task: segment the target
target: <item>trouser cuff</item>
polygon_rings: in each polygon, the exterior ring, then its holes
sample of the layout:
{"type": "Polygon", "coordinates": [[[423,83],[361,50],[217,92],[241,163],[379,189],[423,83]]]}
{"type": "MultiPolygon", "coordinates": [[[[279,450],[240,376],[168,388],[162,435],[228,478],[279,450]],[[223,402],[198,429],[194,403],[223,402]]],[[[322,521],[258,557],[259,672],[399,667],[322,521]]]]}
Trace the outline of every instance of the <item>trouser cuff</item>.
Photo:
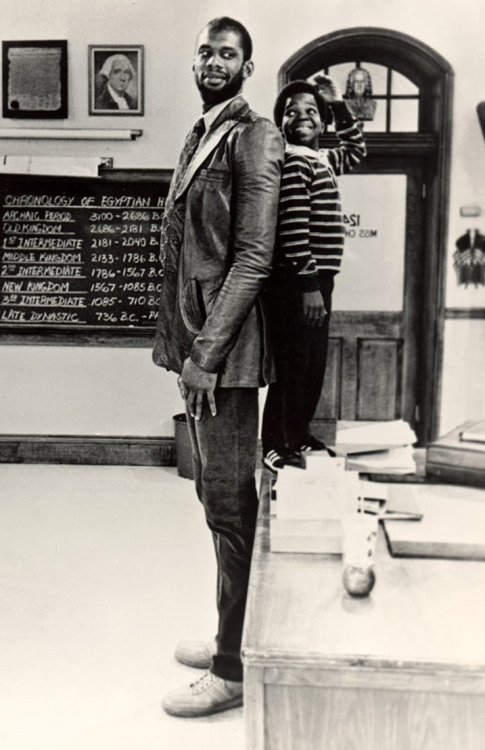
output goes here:
{"type": "Polygon", "coordinates": [[[232,657],[216,655],[214,655],[211,671],[214,675],[222,679],[232,681],[239,682],[243,682],[243,666],[241,661],[232,657]]]}

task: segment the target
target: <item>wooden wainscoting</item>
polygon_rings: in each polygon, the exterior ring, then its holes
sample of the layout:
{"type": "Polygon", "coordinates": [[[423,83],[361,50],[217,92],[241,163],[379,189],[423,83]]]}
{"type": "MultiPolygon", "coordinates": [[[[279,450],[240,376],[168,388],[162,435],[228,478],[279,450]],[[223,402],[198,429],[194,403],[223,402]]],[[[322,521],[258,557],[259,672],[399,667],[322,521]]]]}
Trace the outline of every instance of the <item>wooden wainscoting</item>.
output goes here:
{"type": "Polygon", "coordinates": [[[176,465],[175,438],[122,436],[22,435],[1,435],[0,440],[0,463],[42,463],[65,464],[122,465],[155,466],[169,466],[176,465]]]}

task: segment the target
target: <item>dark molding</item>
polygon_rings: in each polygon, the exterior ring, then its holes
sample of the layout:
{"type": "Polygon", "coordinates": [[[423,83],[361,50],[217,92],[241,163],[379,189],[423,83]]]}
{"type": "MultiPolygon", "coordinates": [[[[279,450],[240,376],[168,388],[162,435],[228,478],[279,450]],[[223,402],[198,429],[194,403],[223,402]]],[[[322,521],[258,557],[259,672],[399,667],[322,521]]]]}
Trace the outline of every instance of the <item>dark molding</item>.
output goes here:
{"type": "Polygon", "coordinates": [[[130,168],[103,168],[102,166],[99,170],[99,176],[106,181],[116,181],[123,180],[131,182],[141,181],[146,182],[160,182],[169,183],[172,177],[173,169],[152,169],[130,168]]]}
{"type": "Polygon", "coordinates": [[[35,328],[20,330],[13,325],[12,332],[0,332],[0,345],[30,345],[39,346],[112,347],[118,348],[125,347],[136,347],[140,348],[153,346],[155,334],[155,326],[146,329],[140,330],[135,334],[129,328],[125,333],[118,331],[112,333],[95,330],[89,332],[85,328],[81,331],[75,329],[69,330],[68,326],[65,330],[43,328],[41,332],[36,332],[35,328]]]}
{"type": "Polygon", "coordinates": [[[485,308],[446,308],[445,313],[445,319],[450,320],[456,319],[463,320],[485,320],[485,308]]]}
{"type": "Polygon", "coordinates": [[[330,65],[346,62],[354,61],[360,57],[365,57],[366,61],[390,65],[415,82],[417,69],[432,83],[437,68],[450,74],[452,70],[448,62],[430,47],[413,37],[394,30],[378,27],[352,27],[327,34],[314,40],[298,50],[281,66],[278,76],[278,84],[281,89],[288,81],[300,78],[305,78],[330,65]]]}
{"type": "Polygon", "coordinates": [[[485,140],[485,101],[481,101],[477,106],[477,114],[483,136],[485,140]]]}
{"type": "MultiPolygon", "coordinates": [[[[418,134],[408,133],[364,133],[368,157],[379,156],[404,156],[408,155],[421,157],[425,157],[437,154],[439,141],[436,133],[422,133],[418,134]]],[[[319,144],[321,148],[335,148],[339,142],[334,134],[321,137],[319,144]]],[[[365,162],[361,165],[360,169],[365,166],[365,162]]],[[[355,172],[360,171],[358,167],[355,172]]]]}
{"type": "Polygon", "coordinates": [[[0,463],[57,464],[127,465],[142,466],[176,466],[176,457],[175,442],[173,438],[124,436],[120,436],[52,435],[0,435],[0,463]]]}

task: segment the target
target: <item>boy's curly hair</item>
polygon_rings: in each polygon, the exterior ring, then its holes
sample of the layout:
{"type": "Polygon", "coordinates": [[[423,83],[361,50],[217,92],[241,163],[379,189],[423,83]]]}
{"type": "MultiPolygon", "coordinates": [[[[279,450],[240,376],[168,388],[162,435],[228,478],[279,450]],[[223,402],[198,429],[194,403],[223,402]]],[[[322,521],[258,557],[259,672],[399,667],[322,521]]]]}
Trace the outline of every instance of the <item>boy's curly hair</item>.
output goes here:
{"type": "Polygon", "coordinates": [[[321,119],[325,127],[331,122],[332,118],[330,109],[322,95],[321,95],[317,86],[305,80],[295,80],[286,85],[279,93],[275,103],[273,115],[275,124],[280,128],[282,123],[286,102],[289,96],[299,93],[309,93],[314,96],[321,119]]]}

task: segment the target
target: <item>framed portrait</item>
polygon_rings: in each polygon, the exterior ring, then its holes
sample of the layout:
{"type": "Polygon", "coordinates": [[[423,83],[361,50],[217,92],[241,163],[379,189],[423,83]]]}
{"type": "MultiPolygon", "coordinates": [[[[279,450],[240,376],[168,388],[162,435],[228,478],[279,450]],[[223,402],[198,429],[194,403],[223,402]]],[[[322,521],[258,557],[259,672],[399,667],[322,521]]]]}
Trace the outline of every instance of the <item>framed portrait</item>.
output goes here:
{"type": "Polygon", "coordinates": [[[89,61],[89,115],[114,116],[144,115],[144,49],[142,45],[89,45],[88,49],[89,61]]]}
{"type": "Polygon", "coordinates": [[[2,72],[3,79],[2,107],[3,118],[68,118],[67,63],[67,40],[43,41],[2,41],[2,72]]]}

